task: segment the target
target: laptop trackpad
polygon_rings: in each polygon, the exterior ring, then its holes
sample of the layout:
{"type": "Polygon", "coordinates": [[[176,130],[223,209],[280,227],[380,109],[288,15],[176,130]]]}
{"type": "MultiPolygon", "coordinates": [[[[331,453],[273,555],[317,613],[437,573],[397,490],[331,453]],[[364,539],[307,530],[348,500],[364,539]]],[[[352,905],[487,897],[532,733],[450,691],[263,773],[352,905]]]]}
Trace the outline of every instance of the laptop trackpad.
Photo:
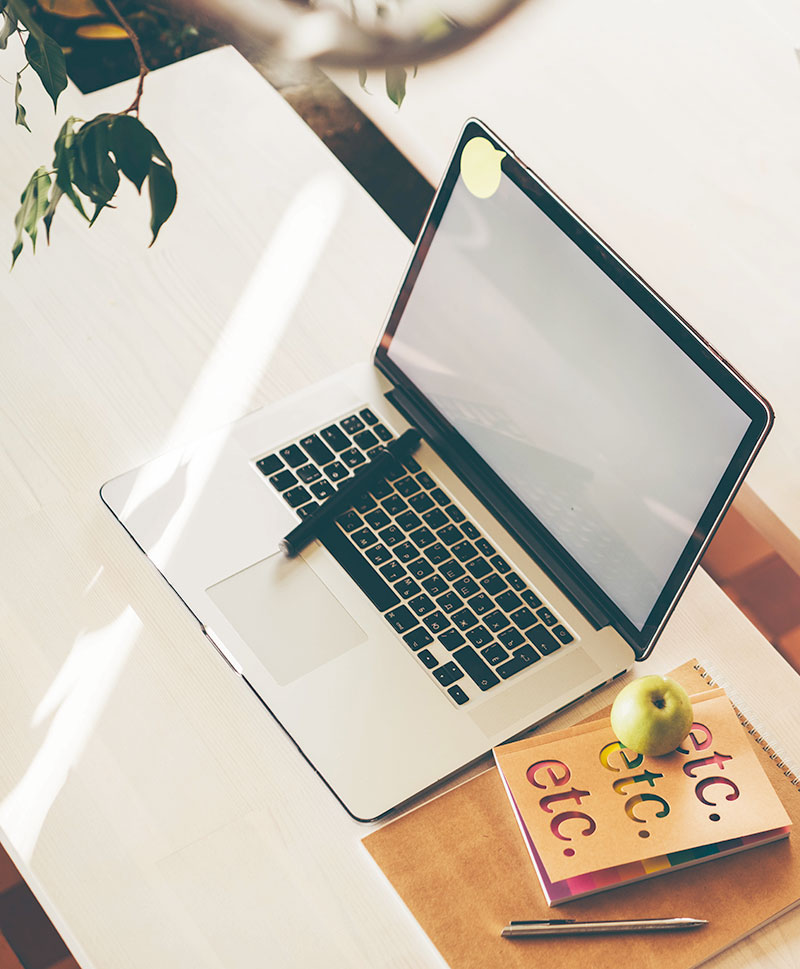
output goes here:
{"type": "Polygon", "coordinates": [[[289,559],[279,552],[207,588],[209,596],[279,685],[286,685],[367,640],[367,635],[302,558],[289,559]]]}

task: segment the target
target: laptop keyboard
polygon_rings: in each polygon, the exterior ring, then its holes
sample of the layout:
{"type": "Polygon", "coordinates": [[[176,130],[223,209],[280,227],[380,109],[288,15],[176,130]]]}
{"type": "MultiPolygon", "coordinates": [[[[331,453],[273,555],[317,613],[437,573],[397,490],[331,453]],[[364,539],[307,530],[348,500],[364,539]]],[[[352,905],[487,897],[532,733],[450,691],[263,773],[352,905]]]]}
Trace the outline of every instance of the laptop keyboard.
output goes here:
{"type": "MultiPolygon", "coordinates": [[[[575,636],[542,597],[511,566],[442,487],[412,456],[389,477],[378,483],[318,535],[320,541],[349,574],[455,704],[462,705],[535,664],[540,659],[573,642],[575,636]]],[[[256,461],[256,467],[301,519],[308,516],[368,459],[372,450],[395,437],[367,407],[256,461]]]]}

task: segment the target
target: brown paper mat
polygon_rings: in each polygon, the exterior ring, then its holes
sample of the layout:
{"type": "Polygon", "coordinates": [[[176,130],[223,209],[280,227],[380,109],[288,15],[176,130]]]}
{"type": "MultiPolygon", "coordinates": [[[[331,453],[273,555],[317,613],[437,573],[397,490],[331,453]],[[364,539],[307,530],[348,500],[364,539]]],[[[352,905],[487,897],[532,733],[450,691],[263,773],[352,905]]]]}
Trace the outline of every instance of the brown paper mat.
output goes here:
{"type": "MultiPolygon", "coordinates": [[[[688,969],[728,946],[800,901],[800,791],[767,750],[750,738],[767,773],[796,828],[788,839],[552,908],[545,901],[497,771],[490,770],[367,836],[363,842],[452,969],[510,969],[533,966],[574,967],[577,959],[592,969],[616,969],[622,960],[638,967],[662,967],[666,960],[672,969],[688,969]],[[685,932],[505,940],[499,930],[512,919],[574,918],[578,920],[682,916],[709,919],[708,927],[685,932]]],[[[709,684],[692,660],[671,673],[691,693],[699,692],[709,684]]],[[[591,719],[608,716],[608,708],[591,719]]]]}

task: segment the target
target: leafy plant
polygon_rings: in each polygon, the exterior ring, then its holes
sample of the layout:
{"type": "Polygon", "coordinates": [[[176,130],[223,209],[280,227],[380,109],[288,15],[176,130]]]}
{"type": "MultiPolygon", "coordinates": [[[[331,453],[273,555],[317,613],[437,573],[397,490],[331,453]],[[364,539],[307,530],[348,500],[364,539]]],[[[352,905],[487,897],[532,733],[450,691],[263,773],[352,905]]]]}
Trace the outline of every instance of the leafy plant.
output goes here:
{"type": "MultiPolygon", "coordinates": [[[[177,189],[170,160],[154,135],[139,121],[139,106],[147,71],[137,36],[111,0],[103,1],[128,34],[134,47],[139,67],[138,87],[133,103],[122,112],[101,114],[86,122],[71,116],[63,125],[54,144],[54,157],[50,168],[42,166],[34,172],[21,195],[20,208],[15,217],[16,235],[12,249],[12,268],[23,248],[24,235],[28,234],[34,252],[40,223],[44,224],[48,243],[53,219],[61,199],[66,197],[91,227],[103,209],[111,205],[123,176],[133,183],[139,193],[147,180],[151,210],[152,245],[177,203],[177,189]],[[90,218],[87,214],[83,203],[95,206],[90,218]]],[[[28,128],[25,109],[20,101],[23,72],[31,66],[56,108],[59,96],[68,84],[63,50],[38,24],[25,0],[0,0],[0,49],[5,49],[11,36],[16,32],[23,43],[27,64],[17,73],[15,87],[16,124],[28,128]]]]}

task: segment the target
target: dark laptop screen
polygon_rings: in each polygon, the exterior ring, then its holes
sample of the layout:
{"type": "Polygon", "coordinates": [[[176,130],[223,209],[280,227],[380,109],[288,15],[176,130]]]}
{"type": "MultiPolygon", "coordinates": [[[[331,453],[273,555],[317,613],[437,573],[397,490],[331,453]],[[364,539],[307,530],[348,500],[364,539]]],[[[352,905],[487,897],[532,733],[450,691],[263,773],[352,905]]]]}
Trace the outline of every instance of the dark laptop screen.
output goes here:
{"type": "Polygon", "coordinates": [[[691,355],[608,272],[607,258],[590,258],[580,240],[568,234],[510,175],[516,166],[505,157],[498,185],[488,197],[477,197],[460,175],[424,244],[424,252],[383,348],[389,360],[522,503],[638,631],[643,630],[754,421],[752,415],[691,355]]]}

